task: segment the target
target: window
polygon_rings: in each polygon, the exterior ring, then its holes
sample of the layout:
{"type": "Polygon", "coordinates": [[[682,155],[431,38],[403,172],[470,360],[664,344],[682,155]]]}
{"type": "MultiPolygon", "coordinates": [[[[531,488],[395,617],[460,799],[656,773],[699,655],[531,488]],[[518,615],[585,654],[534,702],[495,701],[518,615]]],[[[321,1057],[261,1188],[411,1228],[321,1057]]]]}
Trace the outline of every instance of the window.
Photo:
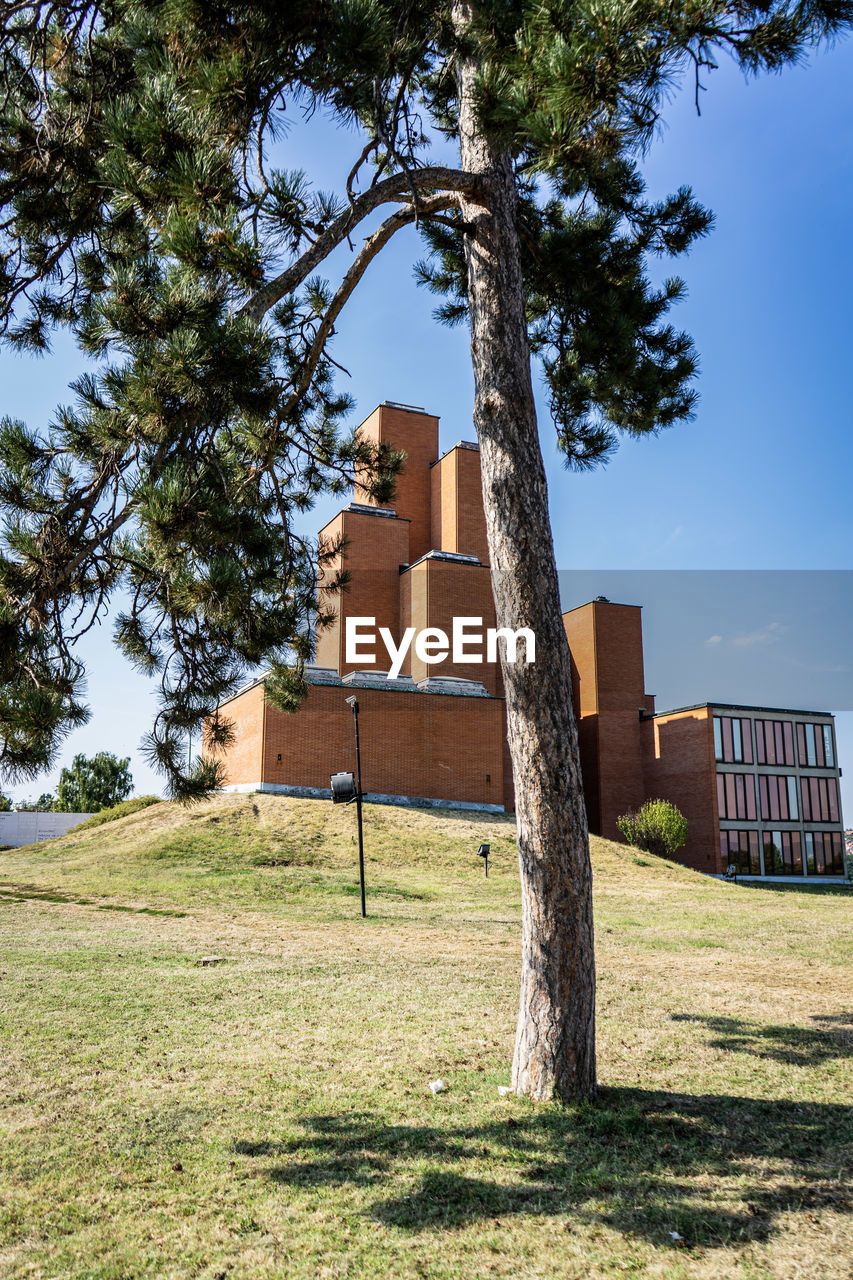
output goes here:
{"type": "Polygon", "coordinates": [[[838,832],[806,833],[806,852],[809,874],[844,876],[845,866],[842,834],[838,832]],[[810,848],[813,854],[810,858],[810,848]]]}
{"type": "Polygon", "coordinates": [[[751,727],[750,719],[744,718],[724,717],[714,717],[715,759],[727,763],[753,763],[751,727]]]}
{"type": "Polygon", "coordinates": [[[756,759],[758,764],[795,766],[793,723],[787,721],[755,720],[756,744],[756,759]]]}
{"type": "Polygon", "coordinates": [[[758,831],[730,830],[721,832],[721,851],[724,869],[733,864],[737,869],[739,875],[761,875],[759,851],[758,831]]]}
{"type": "Polygon", "coordinates": [[[752,774],[730,773],[717,773],[717,781],[719,818],[756,821],[756,803],[755,782],[752,774]]]}
{"type": "Polygon", "coordinates": [[[761,775],[758,780],[761,814],[762,819],[766,821],[794,821],[798,819],[797,789],[796,777],[784,775],[761,775]]]}
{"type": "Polygon", "coordinates": [[[764,875],[803,875],[803,870],[800,832],[774,831],[764,833],[764,875]]]}
{"type": "Polygon", "coordinates": [[[807,831],[804,835],[804,849],[807,874],[815,874],[815,850],[814,833],[807,831]]]}
{"type": "Polygon", "coordinates": [[[833,778],[811,777],[804,777],[800,779],[803,819],[808,822],[839,822],[838,792],[837,780],[833,778]]]}
{"type": "Polygon", "coordinates": [[[827,724],[802,723],[797,725],[797,742],[800,767],[835,768],[835,761],[832,726],[827,724]]]}

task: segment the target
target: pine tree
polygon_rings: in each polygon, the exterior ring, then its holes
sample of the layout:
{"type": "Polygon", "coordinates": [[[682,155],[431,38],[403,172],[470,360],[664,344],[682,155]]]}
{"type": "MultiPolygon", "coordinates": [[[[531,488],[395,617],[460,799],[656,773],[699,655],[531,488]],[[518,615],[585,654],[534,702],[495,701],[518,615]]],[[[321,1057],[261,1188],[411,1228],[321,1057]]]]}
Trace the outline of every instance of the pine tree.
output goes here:
{"type": "Polygon", "coordinates": [[[810,46],[850,27],[851,0],[570,0],[299,0],[24,3],[0,0],[0,322],[9,344],[45,351],[56,328],[69,329],[93,364],[73,386],[74,399],[42,430],[7,420],[0,431],[0,498],[7,520],[0,565],[0,761],[8,774],[32,775],[49,764],[63,736],[87,717],[75,642],[120,590],[127,596],[116,639],[132,662],[161,680],[161,706],[148,747],[178,797],[193,797],[218,784],[215,765],[186,768],[185,733],[207,715],[220,745],[230,732],[216,708],[255,662],[271,666],[267,696],[286,709],[302,697],[315,589],[312,548],[299,536],[299,518],[321,492],[342,492],[357,467],[370,469],[375,496],[387,500],[402,459],[373,451],[342,428],[350,403],[335,387],[331,343],[338,318],[374,258],[402,227],[417,225],[428,246],[419,277],[442,296],[439,318],[470,325],[484,497],[498,625],[536,631],[537,663],[503,669],[517,800],[523,903],[523,972],[513,1084],[534,1097],[589,1097],[595,1092],[594,975],[588,846],[569,679],[532,386],[532,356],[568,466],[587,468],[607,457],[621,434],[648,435],[691,416],[695,357],[690,339],[666,320],[682,282],[649,283],[650,258],[683,253],[711,222],[686,188],[657,203],[646,196],[639,166],[674,80],[688,73],[698,86],[722,51],[751,73],[797,61],[810,46]],[[334,196],[317,191],[308,175],[273,166],[274,139],[297,104],[358,129],[352,164],[334,196]],[[350,266],[334,284],[317,275],[335,248],[350,245],[350,266]],[[456,149],[455,166],[428,163],[434,142],[456,149]]]}

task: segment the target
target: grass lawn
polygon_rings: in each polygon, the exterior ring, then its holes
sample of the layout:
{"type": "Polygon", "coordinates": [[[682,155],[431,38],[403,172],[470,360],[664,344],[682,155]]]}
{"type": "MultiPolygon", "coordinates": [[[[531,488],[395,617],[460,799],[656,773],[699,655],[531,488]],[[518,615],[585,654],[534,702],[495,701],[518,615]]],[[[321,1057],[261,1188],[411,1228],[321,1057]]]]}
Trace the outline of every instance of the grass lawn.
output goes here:
{"type": "Polygon", "coordinates": [[[574,1109],[498,1097],[498,1086],[509,1082],[519,972],[519,901],[512,821],[503,817],[368,807],[366,817],[369,919],[359,919],[353,811],[321,802],[261,797],[219,797],[188,811],[162,804],[44,845],[0,853],[0,1180],[0,1276],[81,1279],[327,1277],[667,1277],[851,1277],[852,1273],[853,1007],[849,962],[853,898],[848,891],[780,891],[722,884],[606,841],[594,841],[599,992],[599,1102],[574,1109]],[[489,880],[475,851],[483,838],[493,845],[489,880]],[[427,1085],[438,1076],[450,1087],[434,1098],[427,1085]]]}

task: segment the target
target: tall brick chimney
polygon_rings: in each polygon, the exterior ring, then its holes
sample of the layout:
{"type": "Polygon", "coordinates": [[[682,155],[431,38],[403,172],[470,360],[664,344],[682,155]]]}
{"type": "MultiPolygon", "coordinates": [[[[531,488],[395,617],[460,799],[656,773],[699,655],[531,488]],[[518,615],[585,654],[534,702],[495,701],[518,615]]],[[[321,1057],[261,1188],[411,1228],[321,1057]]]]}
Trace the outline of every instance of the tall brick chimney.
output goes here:
{"type": "MultiPolygon", "coordinates": [[[[389,504],[400,518],[410,520],[409,555],[412,563],[431,550],[431,466],[438,460],[438,441],[439,419],[419,408],[385,401],[360,425],[359,432],[366,438],[385,443],[408,455],[404,469],[398,479],[395,496],[389,504]]],[[[356,476],[354,502],[376,505],[360,485],[356,476]]]]}

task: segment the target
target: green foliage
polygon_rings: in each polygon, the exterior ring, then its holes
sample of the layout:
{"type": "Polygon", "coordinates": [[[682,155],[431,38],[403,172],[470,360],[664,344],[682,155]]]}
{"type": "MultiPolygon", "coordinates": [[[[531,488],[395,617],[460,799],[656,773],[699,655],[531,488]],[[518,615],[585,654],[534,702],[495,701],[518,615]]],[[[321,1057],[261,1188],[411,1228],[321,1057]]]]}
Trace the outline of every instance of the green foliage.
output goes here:
{"type": "Polygon", "coordinates": [[[317,1280],[323,1271],[360,1280],[613,1277],[839,1280],[853,1251],[853,1215],[846,1211],[853,1118],[849,1024],[850,890],[808,893],[799,885],[733,892],[715,879],[643,855],[652,866],[637,867],[625,846],[592,838],[596,923],[607,946],[600,1032],[609,1047],[606,1088],[594,1106],[537,1106],[499,1095],[515,1030],[519,888],[513,824],[506,816],[364,807],[370,887],[381,878],[383,895],[369,900],[368,928],[359,928],[353,812],[324,802],[265,795],[222,797],[188,812],[166,804],[151,815],[4,854],[0,914],[4,1067],[23,1083],[6,1090],[3,1161],[16,1172],[0,1221],[7,1279],[227,1275],[260,1280],[317,1280]],[[482,839],[501,845],[488,881],[474,852],[482,839]],[[450,1088],[433,1102],[426,1083],[440,1074],[450,1088]],[[193,834],[211,843],[177,860],[193,834]],[[151,856],[166,833],[176,856],[151,856]],[[265,852],[293,864],[251,866],[265,852]],[[225,964],[201,968],[205,955],[224,956],[225,964]]]}
{"type": "Polygon", "coordinates": [[[660,799],[650,799],[645,802],[639,811],[617,817],[617,826],[628,844],[658,856],[670,858],[687,842],[688,824],[686,819],[675,805],[668,801],[660,799]]]}
{"type": "Polygon", "coordinates": [[[12,810],[13,806],[12,800],[4,794],[0,793],[0,812],[8,812],[12,810]]]}
{"type": "MultiPolygon", "coordinates": [[[[177,797],[195,798],[221,781],[214,762],[188,768],[187,734],[207,718],[212,742],[226,745],[231,728],[217,708],[260,663],[273,669],[268,696],[290,709],[304,693],[316,596],[316,546],[299,536],[299,520],[321,495],[343,493],[356,475],[379,501],[388,501],[402,460],[343,429],[351,400],[335,389],[332,347],[337,320],[370,261],[399,227],[417,223],[429,253],[418,275],[443,297],[439,317],[454,323],[468,315],[462,232],[456,194],[471,177],[426,162],[432,141],[458,139],[455,66],[462,52],[477,55],[479,127],[514,164],[530,338],[567,464],[587,468],[611,453],[621,433],[648,435],[691,416],[696,360],[691,341],[666,318],[684,290],[677,278],[652,286],[648,269],[655,258],[684,254],[712,221],[686,188],[659,202],[647,198],[638,167],[674,82],[685,72],[706,79],[723,51],[751,73],[797,61],[811,45],[850,27],[853,0],[700,0],[678,8],[659,0],[482,0],[463,32],[454,0],[300,0],[239,5],[220,0],[0,2],[0,338],[21,351],[46,352],[56,331],[70,332],[84,361],[70,398],[45,425],[0,422],[0,769],[10,778],[34,777],[50,765],[63,738],[89,716],[76,641],[120,598],[116,643],[134,665],[160,682],[160,705],[147,750],[177,797]],[[318,190],[310,174],[269,165],[271,148],[295,112],[306,107],[352,132],[353,156],[332,192],[318,190]],[[349,242],[356,256],[337,284],[317,275],[335,249],[349,242]],[[363,240],[361,223],[383,209],[382,235],[363,240]]],[[[487,181],[474,194],[488,206],[487,181]]]]}
{"type": "Polygon", "coordinates": [[[143,810],[153,805],[162,803],[161,797],[152,795],[147,795],[122,801],[110,807],[94,813],[88,818],[73,829],[75,833],[97,827],[107,823],[112,822],[143,810]]]}
{"type": "Polygon", "coordinates": [[[57,799],[51,793],[42,793],[36,800],[28,799],[20,801],[13,807],[20,812],[47,812],[57,809],[57,799]]]}
{"type": "Polygon", "coordinates": [[[120,759],[108,752],[99,752],[89,760],[83,753],[74,756],[70,770],[63,767],[60,776],[56,809],[61,812],[85,812],[94,813],[111,808],[127,798],[133,790],[133,783],[129,768],[130,758],[120,759]]]}

